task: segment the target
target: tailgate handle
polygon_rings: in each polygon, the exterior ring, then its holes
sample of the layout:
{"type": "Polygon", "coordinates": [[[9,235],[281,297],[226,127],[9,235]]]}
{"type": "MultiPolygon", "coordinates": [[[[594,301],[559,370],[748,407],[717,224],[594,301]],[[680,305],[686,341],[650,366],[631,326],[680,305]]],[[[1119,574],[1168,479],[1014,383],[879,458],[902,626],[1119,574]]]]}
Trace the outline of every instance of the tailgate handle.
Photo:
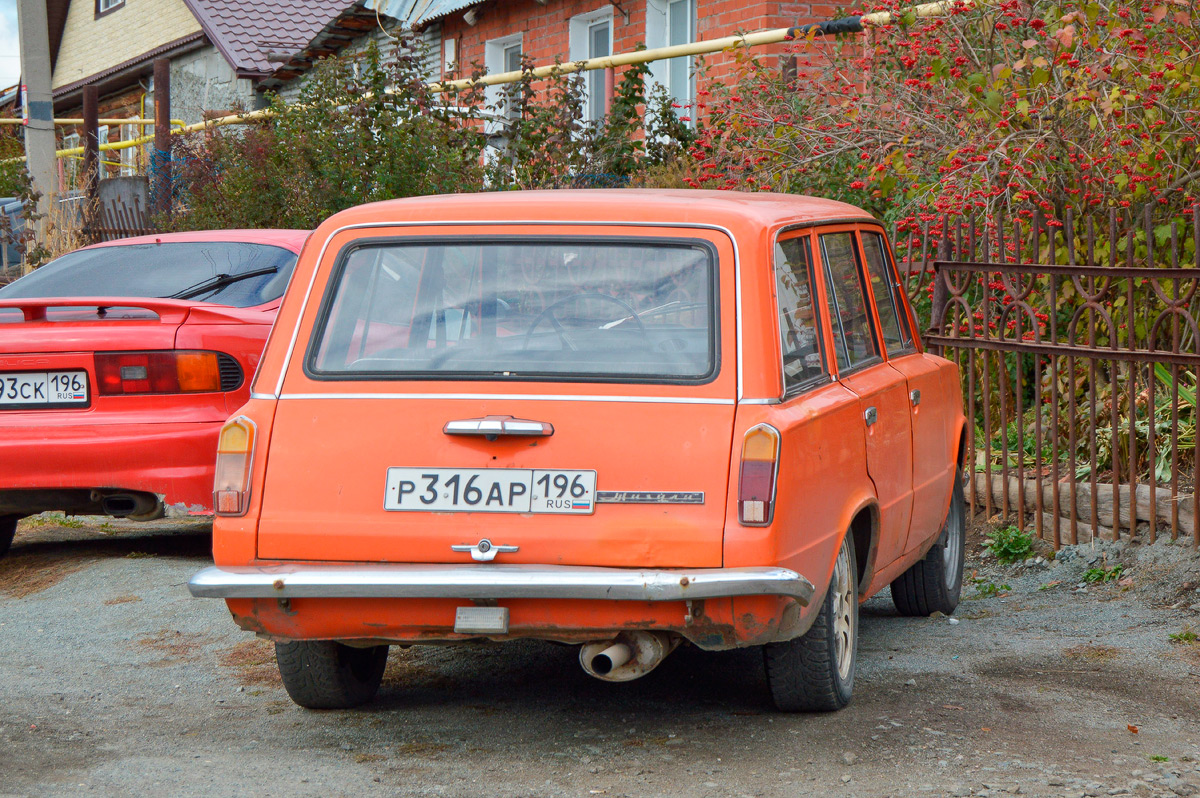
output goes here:
{"type": "Polygon", "coordinates": [[[878,415],[876,407],[872,406],[867,408],[864,414],[864,418],[867,426],[870,426],[876,423],[878,415]]]}
{"type": "Polygon", "coordinates": [[[550,423],[516,418],[510,416],[491,415],[480,418],[453,420],[446,423],[443,430],[446,435],[470,435],[483,436],[490,441],[502,436],[521,437],[547,437],[553,435],[554,429],[550,423]]]}

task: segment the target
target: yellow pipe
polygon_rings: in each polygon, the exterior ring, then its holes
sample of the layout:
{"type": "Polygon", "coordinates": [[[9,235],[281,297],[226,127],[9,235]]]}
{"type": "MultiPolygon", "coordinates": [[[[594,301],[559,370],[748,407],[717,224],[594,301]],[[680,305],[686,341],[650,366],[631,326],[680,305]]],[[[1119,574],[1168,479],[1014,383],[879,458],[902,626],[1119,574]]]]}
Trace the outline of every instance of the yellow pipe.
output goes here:
{"type": "MultiPolygon", "coordinates": [[[[529,71],[513,71],[446,82],[432,81],[427,84],[433,93],[461,90],[473,87],[509,84],[530,77],[537,78],[630,65],[677,57],[717,53],[740,46],[748,47],[779,43],[797,38],[797,31],[803,31],[807,26],[784,28],[666,47],[640,50],[627,53],[537,67],[529,71]]],[[[182,126],[170,131],[174,135],[181,135],[233,124],[247,124],[271,118],[276,112],[268,107],[258,111],[239,113],[182,126]]],[[[979,4],[980,0],[937,0],[903,9],[903,13],[922,18],[940,15],[955,7],[970,8],[979,4]]],[[[868,25],[882,25],[890,23],[893,17],[892,12],[882,11],[861,16],[861,23],[868,25]]],[[[153,136],[101,146],[100,150],[121,149],[151,141],[153,136]]],[[[55,151],[58,156],[78,154],[84,151],[82,147],[55,151]]],[[[24,160],[23,156],[3,162],[24,160]]]]}
{"type": "MultiPolygon", "coordinates": [[[[527,76],[537,78],[630,65],[684,56],[693,56],[720,52],[740,46],[748,47],[779,43],[797,38],[797,28],[781,28],[771,30],[660,48],[648,49],[578,61],[552,64],[534,68],[528,72],[520,70],[445,82],[431,82],[427,84],[434,93],[461,90],[479,86],[499,85],[517,82],[527,76]]],[[[903,10],[918,17],[928,17],[947,12],[954,6],[968,8],[977,4],[978,0],[940,0],[915,6],[903,10]]],[[[861,22],[868,25],[887,25],[892,19],[892,13],[884,11],[862,16],[861,22]]]]}
{"type": "MultiPolygon", "coordinates": [[[[152,126],[156,123],[154,119],[149,119],[142,117],[135,118],[101,118],[97,119],[98,124],[124,124],[137,125],[145,127],[152,126]]],[[[85,121],[81,118],[54,118],[53,123],[59,125],[82,125],[85,121]]],[[[0,118],[0,124],[7,125],[23,125],[25,120],[17,118],[0,118]]],[[[187,125],[184,120],[172,119],[170,124],[180,127],[187,125]]]]}

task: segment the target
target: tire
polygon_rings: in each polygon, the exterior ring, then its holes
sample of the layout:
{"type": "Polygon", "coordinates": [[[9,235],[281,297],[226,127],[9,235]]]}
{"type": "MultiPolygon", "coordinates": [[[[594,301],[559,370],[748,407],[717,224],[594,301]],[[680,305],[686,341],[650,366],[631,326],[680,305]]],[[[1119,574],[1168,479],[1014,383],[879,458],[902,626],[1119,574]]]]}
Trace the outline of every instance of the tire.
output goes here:
{"type": "Polygon", "coordinates": [[[333,641],[299,641],[276,644],[276,657],[279,671],[287,693],[297,705],[311,709],[344,709],[364,704],[373,698],[379,688],[386,665],[389,646],[382,645],[365,648],[356,648],[333,641]]]}
{"type": "Polygon", "coordinates": [[[851,700],[856,668],[859,611],[856,557],[851,536],[847,534],[842,542],[828,589],[814,624],[804,636],[788,641],[764,646],[764,657],[769,688],[775,706],[782,711],[830,712],[844,708],[851,700]]]}
{"type": "Polygon", "coordinates": [[[0,516],[0,557],[2,557],[8,552],[14,537],[19,516],[11,515],[0,516]]]}
{"type": "Polygon", "coordinates": [[[924,558],[913,565],[891,583],[893,603],[901,615],[912,617],[928,616],[935,612],[951,615],[959,603],[963,579],[966,531],[964,493],[961,475],[957,471],[949,509],[941,534],[924,558]]]}

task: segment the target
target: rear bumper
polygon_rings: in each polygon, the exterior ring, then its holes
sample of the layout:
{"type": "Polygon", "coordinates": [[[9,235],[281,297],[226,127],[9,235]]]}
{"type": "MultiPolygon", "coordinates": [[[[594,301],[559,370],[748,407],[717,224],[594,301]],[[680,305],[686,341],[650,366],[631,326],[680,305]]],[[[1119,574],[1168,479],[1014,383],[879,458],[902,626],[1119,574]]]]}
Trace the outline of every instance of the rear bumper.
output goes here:
{"type": "Polygon", "coordinates": [[[792,570],[775,567],[712,569],[642,570],[582,566],[449,564],[443,565],[321,565],[290,564],[273,566],[211,567],[196,574],[187,585],[193,596],[231,599],[370,598],[548,599],[636,601],[684,601],[747,596],[780,596],[790,598],[807,607],[815,589],[808,579],[792,570]]]}
{"type": "MultiPolygon", "coordinates": [[[[167,506],[182,505],[190,511],[210,511],[217,439],[222,422],[30,425],[20,426],[0,417],[0,462],[5,463],[5,474],[0,491],[43,491],[108,488],[162,495],[167,506]]],[[[44,511],[62,509],[58,507],[44,507],[44,511]]]]}

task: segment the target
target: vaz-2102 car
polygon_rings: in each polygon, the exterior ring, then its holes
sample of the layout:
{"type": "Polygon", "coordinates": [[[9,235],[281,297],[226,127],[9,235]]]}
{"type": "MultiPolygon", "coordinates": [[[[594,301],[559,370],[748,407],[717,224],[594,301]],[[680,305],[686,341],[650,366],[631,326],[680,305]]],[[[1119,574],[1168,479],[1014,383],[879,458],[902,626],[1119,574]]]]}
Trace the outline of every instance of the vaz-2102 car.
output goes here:
{"type": "Polygon", "coordinates": [[[601,680],[622,681],[645,675],[682,642],[707,650],[761,646],[774,702],[782,710],[834,710],[851,700],[860,602],[888,585],[903,615],[954,611],[961,588],[964,526],[960,465],[965,429],[955,365],[922,351],[881,225],[856,207],[807,197],[691,191],[557,191],[433,197],[366,205],[335,215],[315,232],[302,254],[248,402],[221,432],[215,490],[214,565],[190,580],[193,595],[224,598],[238,625],[276,641],[278,665],[290,696],[303,707],[345,707],[368,701],[380,684],[389,645],[532,638],[579,644],[582,667],[601,680]]]}

